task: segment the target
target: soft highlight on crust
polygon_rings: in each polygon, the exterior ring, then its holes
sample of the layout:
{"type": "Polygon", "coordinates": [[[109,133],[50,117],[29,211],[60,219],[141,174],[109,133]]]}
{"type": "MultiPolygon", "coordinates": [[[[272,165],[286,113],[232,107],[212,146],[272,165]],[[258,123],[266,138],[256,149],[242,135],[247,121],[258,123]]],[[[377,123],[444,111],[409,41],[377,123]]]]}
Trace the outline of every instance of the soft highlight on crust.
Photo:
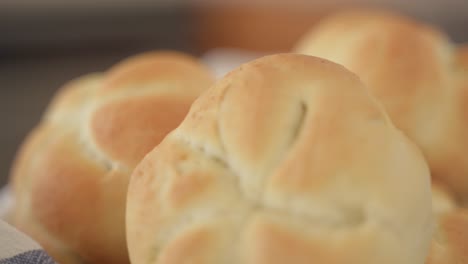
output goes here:
{"type": "Polygon", "coordinates": [[[309,263],[317,260],[321,263],[392,263],[409,264],[424,263],[429,248],[432,220],[429,171],[420,151],[399,131],[393,126],[380,105],[372,98],[356,76],[340,66],[325,60],[303,55],[281,54],[265,57],[243,65],[228,74],[195,101],[185,120],[142,160],[133,173],[127,199],[126,225],[130,258],[133,263],[146,264],[184,263],[192,259],[196,263],[286,263],[309,263]]]}
{"type": "Polygon", "coordinates": [[[129,263],[125,235],[124,219],[126,194],[130,174],[133,168],[144,155],[161,141],[167,133],[178,126],[187,113],[193,100],[211,84],[213,77],[208,69],[191,56],[175,52],[148,52],[126,59],[106,72],[86,75],[71,81],[63,86],[51,101],[40,122],[21,146],[12,169],[11,176],[16,203],[12,223],[35,239],[61,264],[104,263],[129,263]]]}

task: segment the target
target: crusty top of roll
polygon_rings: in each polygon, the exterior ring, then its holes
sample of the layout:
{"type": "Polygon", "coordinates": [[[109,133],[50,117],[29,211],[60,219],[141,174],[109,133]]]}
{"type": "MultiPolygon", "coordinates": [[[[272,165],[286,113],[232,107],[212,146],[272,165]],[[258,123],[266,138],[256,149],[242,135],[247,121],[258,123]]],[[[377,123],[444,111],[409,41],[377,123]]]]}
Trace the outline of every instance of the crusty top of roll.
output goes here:
{"type": "Polygon", "coordinates": [[[280,54],[262,58],[243,65],[226,76],[195,101],[186,119],[143,159],[132,175],[127,201],[127,234],[131,262],[140,264],[211,263],[336,263],[423,264],[428,251],[432,222],[429,172],[425,162],[418,150],[389,120],[381,107],[369,94],[356,76],[340,66],[325,60],[303,55],[280,54]]]}
{"type": "Polygon", "coordinates": [[[12,179],[17,202],[14,218],[14,224],[40,242],[53,257],[63,264],[72,263],[128,263],[124,226],[124,212],[127,187],[130,174],[136,164],[175,127],[183,120],[195,98],[212,83],[213,79],[209,70],[191,57],[174,52],[150,52],[126,59],[103,73],[90,74],[69,82],[58,92],[47,109],[41,122],[24,143],[19,152],[12,171],[12,179]]]}
{"type": "Polygon", "coordinates": [[[433,177],[446,184],[451,190],[455,191],[458,199],[468,199],[468,157],[466,153],[468,142],[465,136],[468,132],[466,121],[466,88],[460,89],[460,82],[468,83],[461,68],[467,65],[467,56],[457,50],[444,33],[433,27],[403,16],[386,11],[372,10],[353,10],[339,12],[325,18],[299,41],[295,48],[295,52],[326,58],[344,66],[359,76],[378,100],[382,102],[395,125],[407,134],[422,150],[428,160],[433,177]]]}

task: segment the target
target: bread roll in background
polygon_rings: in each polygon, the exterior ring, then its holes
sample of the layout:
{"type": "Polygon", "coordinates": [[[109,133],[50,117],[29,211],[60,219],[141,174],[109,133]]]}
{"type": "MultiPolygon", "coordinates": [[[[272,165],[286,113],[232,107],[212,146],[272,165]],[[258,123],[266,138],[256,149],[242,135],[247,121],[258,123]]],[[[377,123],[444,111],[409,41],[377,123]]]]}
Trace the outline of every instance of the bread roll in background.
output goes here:
{"type": "Polygon", "coordinates": [[[433,27],[388,11],[376,10],[351,10],[336,13],[324,19],[300,40],[294,50],[295,52],[322,57],[341,64],[358,75],[369,88],[372,94],[383,103],[395,125],[406,133],[423,151],[431,169],[432,176],[455,192],[458,200],[468,200],[468,143],[466,135],[468,131],[466,104],[467,100],[467,57],[460,58],[456,47],[445,34],[433,27]],[[459,87],[462,79],[465,83],[464,87],[459,87]]]}
{"type": "Polygon", "coordinates": [[[18,153],[12,172],[13,191],[16,201],[13,217],[13,224],[36,240],[61,264],[76,263],[129,263],[125,235],[125,204],[129,178],[135,165],[174,128],[183,120],[195,98],[213,82],[211,72],[189,55],[169,52],[149,52],[126,59],[105,72],[83,76],[65,85],[54,98],[40,123],[30,134],[18,153]]]}
{"type": "Polygon", "coordinates": [[[429,169],[417,147],[395,128],[380,105],[369,94],[358,78],[343,67],[325,60],[305,55],[280,54],[266,57],[244,64],[227,75],[196,100],[185,120],[142,160],[132,175],[127,200],[127,237],[131,261],[138,264],[217,263],[273,264],[277,263],[422,264],[427,257],[432,227],[431,195],[429,169]]]}

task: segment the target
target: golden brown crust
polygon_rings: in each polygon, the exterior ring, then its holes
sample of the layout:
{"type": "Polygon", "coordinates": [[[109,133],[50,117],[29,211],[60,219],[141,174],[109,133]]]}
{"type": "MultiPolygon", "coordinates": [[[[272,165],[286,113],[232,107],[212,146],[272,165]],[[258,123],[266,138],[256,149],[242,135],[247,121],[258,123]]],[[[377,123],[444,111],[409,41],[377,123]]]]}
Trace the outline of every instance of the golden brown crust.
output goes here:
{"type": "Polygon", "coordinates": [[[336,64],[309,56],[289,54],[280,54],[262,58],[243,65],[226,76],[196,100],[185,120],[145,157],[133,172],[127,199],[127,233],[130,256],[133,263],[145,264],[182,263],[267,263],[384,263],[423,263],[428,252],[432,222],[429,170],[419,150],[392,125],[381,107],[368,93],[357,77],[336,64]]]}
{"type": "Polygon", "coordinates": [[[127,98],[120,100],[111,102],[97,109],[92,116],[90,123],[93,138],[99,148],[108,155],[113,160],[124,164],[129,167],[134,167],[154,146],[151,142],[160,142],[166,134],[175,128],[183,119],[187,113],[194,98],[185,96],[179,96],[174,94],[161,97],[147,97],[127,98]],[[137,142],[134,138],[138,138],[137,142]]]}
{"type": "Polygon", "coordinates": [[[326,58],[343,65],[358,75],[369,88],[372,94],[382,102],[396,126],[404,131],[422,150],[429,163],[433,178],[445,184],[456,193],[457,199],[464,200],[468,199],[468,155],[466,155],[468,126],[466,125],[468,89],[465,89],[467,81],[468,56],[465,49],[458,51],[445,35],[437,29],[406,17],[383,11],[365,11],[356,10],[341,12],[326,18],[302,38],[295,48],[295,52],[326,58]]]}
{"type": "Polygon", "coordinates": [[[166,134],[179,125],[187,113],[192,102],[212,81],[210,72],[190,56],[177,53],[161,53],[153,52],[127,59],[106,73],[90,74],[69,82],[56,95],[49,106],[41,123],[32,132],[19,151],[12,172],[13,189],[17,203],[14,214],[14,224],[40,242],[51,255],[61,264],[74,263],[129,263],[125,237],[124,218],[126,193],[130,173],[138,161],[150,150],[161,141],[166,134]]]}

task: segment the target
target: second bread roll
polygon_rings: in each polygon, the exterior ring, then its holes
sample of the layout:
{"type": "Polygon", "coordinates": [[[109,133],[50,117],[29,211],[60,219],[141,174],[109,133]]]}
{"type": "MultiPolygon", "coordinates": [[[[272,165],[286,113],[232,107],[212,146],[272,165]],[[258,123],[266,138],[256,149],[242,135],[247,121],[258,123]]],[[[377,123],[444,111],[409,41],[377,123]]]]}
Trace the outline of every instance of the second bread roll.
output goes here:
{"type": "Polygon", "coordinates": [[[16,204],[13,216],[13,224],[39,242],[52,257],[61,264],[79,263],[108,264],[120,264],[129,263],[125,236],[124,217],[127,186],[131,172],[137,163],[174,128],[183,120],[195,98],[211,84],[212,77],[209,71],[193,57],[174,52],[149,52],[125,60],[104,73],[87,75],[71,82],[61,89],[50,105],[40,123],[26,140],[18,154],[12,173],[12,179],[16,204]]]}
{"type": "Polygon", "coordinates": [[[188,115],[179,127],[168,135],[138,166],[132,176],[127,201],[127,231],[129,251],[132,263],[145,264],[178,264],[184,263],[205,264],[236,263],[255,264],[308,263],[385,264],[423,264],[428,252],[432,226],[430,180],[428,168],[420,152],[391,122],[380,105],[369,94],[356,76],[337,64],[305,55],[280,54],[265,57],[243,65],[230,73],[195,101],[188,115]]]}

